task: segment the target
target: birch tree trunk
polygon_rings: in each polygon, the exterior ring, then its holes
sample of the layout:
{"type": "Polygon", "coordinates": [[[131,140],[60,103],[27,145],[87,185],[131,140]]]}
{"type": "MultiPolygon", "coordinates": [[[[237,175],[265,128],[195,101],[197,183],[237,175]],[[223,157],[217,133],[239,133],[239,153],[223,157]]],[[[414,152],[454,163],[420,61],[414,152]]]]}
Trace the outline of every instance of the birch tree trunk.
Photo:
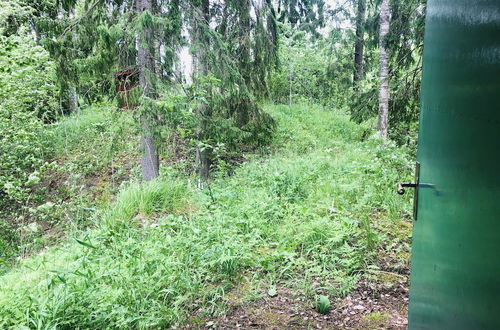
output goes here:
{"type": "Polygon", "coordinates": [[[389,100],[389,56],[387,46],[387,36],[389,32],[390,24],[390,13],[389,0],[382,0],[380,16],[380,47],[379,51],[380,55],[380,70],[379,79],[380,83],[379,92],[379,107],[378,130],[379,134],[383,139],[387,139],[388,133],[388,122],[389,100]]]}
{"type": "Polygon", "coordinates": [[[69,89],[68,94],[69,92],[68,101],[69,112],[73,114],[74,113],[78,113],[80,109],[79,108],[77,91],[75,86],[71,84],[69,87],[69,89]]]}
{"type": "Polygon", "coordinates": [[[358,4],[356,22],[356,34],[355,51],[354,62],[355,66],[353,82],[356,87],[356,83],[363,79],[364,75],[364,30],[365,20],[366,4],[366,0],[358,0],[358,4]]]}
{"type": "MultiPolygon", "coordinates": [[[[155,85],[153,80],[153,76],[155,71],[154,56],[154,43],[152,27],[146,27],[138,33],[137,42],[137,62],[139,69],[139,82],[144,96],[151,98],[156,97],[155,85]]],[[[143,180],[148,181],[158,177],[159,173],[159,159],[155,145],[153,136],[154,124],[154,116],[146,111],[144,111],[140,118],[142,133],[141,141],[142,153],[142,160],[141,160],[143,180]]],[[[135,5],[138,16],[147,11],[153,13],[153,0],[136,0],[135,5]]]]}

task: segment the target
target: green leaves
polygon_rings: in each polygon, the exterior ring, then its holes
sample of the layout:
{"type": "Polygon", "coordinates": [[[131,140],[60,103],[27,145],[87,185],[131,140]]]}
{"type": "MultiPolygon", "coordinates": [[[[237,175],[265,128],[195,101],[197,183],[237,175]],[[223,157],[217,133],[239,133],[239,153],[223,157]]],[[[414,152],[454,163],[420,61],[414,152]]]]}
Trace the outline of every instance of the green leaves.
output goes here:
{"type": "Polygon", "coordinates": [[[24,203],[30,195],[31,188],[41,182],[39,170],[51,152],[42,134],[47,127],[45,122],[53,121],[57,115],[58,103],[56,98],[57,90],[55,86],[55,70],[53,64],[49,59],[47,52],[35,44],[31,36],[22,33],[8,37],[0,36],[0,183],[0,219],[3,219],[3,211],[10,217],[18,213],[20,204],[24,203]]]}
{"type": "Polygon", "coordinates": [[[31,36],[27,35],[14,35],[10,37],[4,37],[0,36],[0,49],[4,49],[0,54],[0,105],[3,105],[4,111],[9,113],[20,112],[31,113],[37,118],[47,122],[55,120],[58,103],[56,97],[57,93],[57,89],[55,85],[55,71],[54,64],[49,59],[48,53],[34,43],[31,36]]]}
{"type": "Polygon", "coordinates": [[[326,314],[329,312],[331,304],[329,299],[327,296],[323,295],[320,295],[316,297],[316,300],[315,307],[318,312],[322,314],[326,314]]]}
{"type": "Polygon", "coordinates": [[[98,248],[93,245],[89,243],[82,240],[76,239],[74,240],[79,244],[88,248],[95,249],[96,249],[98,248]]]}
{"type": "Polygon", "coordinates": [[[152,13],[148,10],[141,12],[141,15],[137,17],[138,27],[138,31],[142,31],[149,28],[154,28],[155,18],[152,13]]]}
{"type": "Polygon", "coordinates": [[[8,35],[15,34],[22,25],[27,23],[28,18],[32,14],[33,8],[23,5],[21,1],[11,0],[0,0],[0,35],[8,35]]]}

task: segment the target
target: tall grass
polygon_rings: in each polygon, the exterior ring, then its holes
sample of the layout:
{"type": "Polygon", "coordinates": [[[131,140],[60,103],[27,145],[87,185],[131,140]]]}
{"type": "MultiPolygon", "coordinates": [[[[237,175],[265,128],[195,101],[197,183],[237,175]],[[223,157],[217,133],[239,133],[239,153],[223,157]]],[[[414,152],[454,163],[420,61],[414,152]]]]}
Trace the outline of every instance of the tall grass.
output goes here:
{"type": "Polygon", "coordinates": [[[410,175],[411,165],[405,151],[372,138],[362,143],[361,138],[366,128],[350,122],[344,114],[318,107],[302,106],[268,106],[268,110],[278,122],[279,131],[275,141],[275,152],[267,157],[255,159],[240,166],[231,177],[219,178],[205,191],[190,190],[188,178],[166,175],[146,185],[133,184],[122,191],[114,204],[102,212],[97,227],[69,241],[23,261],[18,267],[0,278],[0,327],[25,326],[36,328],[167,328],[185,321],[191,314],[212,315],[224,312],[226,295],[243,281],[249,281],[255,287],[279,284],[310,294],[319,290],[335,295],[342,295],[349,291],[365,268],[373,262],[373,248],[384,241],[384,234],[375,230],[376,222],[397,223],[410,212],[408,200],[394,195],[394,183],[410,175]]]}
{"type": "Polygon", "coordinates": [[[60,160],[69,171],[85,175],[91,175],[104,167],[112,165],[113,159],[119,159],[127,156],[134,159],[138,141],[135,122],[131,113],[119,111],[113,106],[106,103],[88,107],[59,121],[50,129],[45,130],[45,141],[51,145],[52,157],[60,160]]]}

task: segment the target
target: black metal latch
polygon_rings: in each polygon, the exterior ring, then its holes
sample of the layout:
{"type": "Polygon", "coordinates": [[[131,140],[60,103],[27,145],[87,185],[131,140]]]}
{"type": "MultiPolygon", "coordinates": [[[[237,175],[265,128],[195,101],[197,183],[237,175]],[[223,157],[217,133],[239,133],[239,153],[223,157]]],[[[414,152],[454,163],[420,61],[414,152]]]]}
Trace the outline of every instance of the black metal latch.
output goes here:
{"type": "Polygon", "coordinates": [[[413,213],[413,217],[415,222],[417,219],[418,204],[418,200],[420,181],[420,163],[416,161],[415,176],[415,182],[406,182],[398,183],[397,188],[397,193],[400,195],[404,195],[406,191],[405,188],[415,188],[414,198],[413,213]]]}
{"type": "Polygon", "coordinates": [[[397,188],[397,193],[401,195],[404,195],[406,191],[405,188],[415,188],[419,185],[417,183],[411,182],[409,183],[398,183],[397,188]]]}

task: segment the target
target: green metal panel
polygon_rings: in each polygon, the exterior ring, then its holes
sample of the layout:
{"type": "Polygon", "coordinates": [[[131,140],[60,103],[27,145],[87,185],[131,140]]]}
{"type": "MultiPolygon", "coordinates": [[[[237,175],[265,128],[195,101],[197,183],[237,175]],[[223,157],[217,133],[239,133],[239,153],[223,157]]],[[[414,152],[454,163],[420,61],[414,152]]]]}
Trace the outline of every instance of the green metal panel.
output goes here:
{"type": "Polygon", "coordinates": [[[414,226],[410,290],[409,329],[500,329],[500,79],[500,0],[429,0],[428,4],[424,51],[424,62],[418,160],[421,164],[418,213],[414,226]]]}

